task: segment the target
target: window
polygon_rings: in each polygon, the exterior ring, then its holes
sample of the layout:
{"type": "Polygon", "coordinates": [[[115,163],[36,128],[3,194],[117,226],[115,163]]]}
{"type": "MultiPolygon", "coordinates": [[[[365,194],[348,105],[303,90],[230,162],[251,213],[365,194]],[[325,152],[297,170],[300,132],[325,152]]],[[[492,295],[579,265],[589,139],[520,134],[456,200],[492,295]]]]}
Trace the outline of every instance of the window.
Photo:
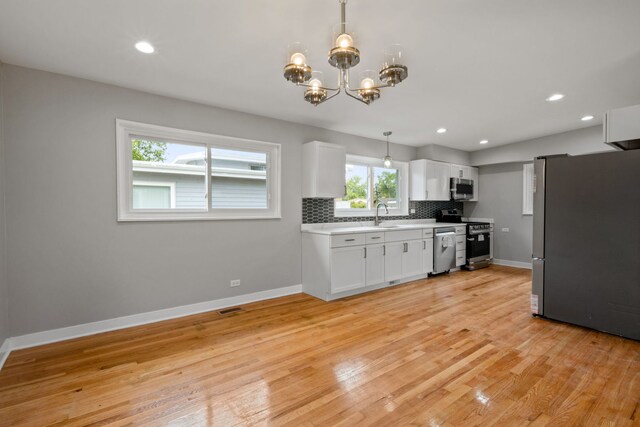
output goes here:
{"type": "Polygon", "coordinates": [[[533,208],[534,168],[532,163],[528,163],[523,165],[523,215],[533,215],[533,208]]]}
{"type": "MultiPolygon", "coordinates": [[[[408,215],[408,183],[406,178],[408,174],[408,163],[395,161],[390,168],[385,168],[380,159],[348,155],[345,173],[346,196],[335,200],[335,216],[374,216],[376,200],[385,203],[389,210],[389,215],[408,215]]],[[[380,209],[380,215],[386,215],[385,209],[380,209]]]]}
{"type": "Polygon", "coordinates": [[[126,121],[116,120],[117,138],[118,221],[230,219],[280,218],[280,144],[247,140],[126,121]]]}

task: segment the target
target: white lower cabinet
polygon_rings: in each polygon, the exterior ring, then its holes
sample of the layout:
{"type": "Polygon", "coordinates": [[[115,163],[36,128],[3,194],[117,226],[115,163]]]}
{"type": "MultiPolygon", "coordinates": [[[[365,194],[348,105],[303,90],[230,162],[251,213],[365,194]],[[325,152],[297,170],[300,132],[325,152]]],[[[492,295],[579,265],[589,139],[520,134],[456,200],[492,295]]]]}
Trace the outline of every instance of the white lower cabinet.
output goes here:
{"type": "Polygon", "coordinates": [[[460,267],[466,264],[466,226],[455,226],[456,240],[456,267],[460,267]]]}
{"type": "Polygon", "coordinates": [[[421,240],[412,240],[414,241],[405,242],[405,251],[402,258],[402,271],[403,277],[408,277],[417,276],[422,274],[423,252],[423,245],[421,240]]]}
{"type": "Polygon", "coordinates": [[[305,293],[326,300],[331,300],[387,286],[392,282],[399,283],[417,278],[433,271],[433,233],[430,228],[424,230],[418,229],[378,232],[341,234],[303,233],[302,240],[302,269],[303,289],[305,293]]]}
{"type": "Polygon", "coordinates": [[[366,263],[364,246],[355,246],[353,247],[332,248],[331,253],[331,293],[337,293],[360,288],[366,287],[366,263]]]}
{"type": "Polygon", "coordinates": [[[423,258],[422,241],[418,240],[404,242],[396,242],[386,243],[385,258],[384,262],[385,268],[385,281],[394,281],[409,277],[417,276],[423,274],[422,268],[423,258]]]}
{"type": "Polygon", "coordinates": [[[385,244],[385,254],[384,258],[385,274],[385,282],[393,281],[401,279],[403,276],[402,268],[403,264],[404,242],[392,242],[385,244]]]}
{"type": "Polygon", "coordinates": [[[383,244],[376,244],[374,245],[368,245],[365,247],[366,255],[366,286],[373,286],[385,282],[385,260],[384,251],[385,249],[383,244]]]}
{"type": "Polygon", "coordinates": [[[422,241],[423,247],[422,273],[424,274],[433,273],[433,238],[429,238],[431,239],[426,239],[422,241]]]}

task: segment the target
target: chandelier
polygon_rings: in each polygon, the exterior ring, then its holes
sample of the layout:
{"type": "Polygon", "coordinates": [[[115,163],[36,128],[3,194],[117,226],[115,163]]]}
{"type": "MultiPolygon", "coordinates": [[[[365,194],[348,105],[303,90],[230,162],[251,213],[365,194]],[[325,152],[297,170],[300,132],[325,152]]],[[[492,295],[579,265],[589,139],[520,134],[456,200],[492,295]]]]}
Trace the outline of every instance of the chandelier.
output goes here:
{"type": "Polygon", "coordinates": [[[354,46],[354,34],[346,30],[346,6],[347,0],[339,0],[341,11],[341,20],[334,32],[334,45],[329,52],[328,57],[329,64],[338,69],[338,85],[334,88],[325,86],[321,72],[313,70],[307,63],[306,57],[307,51],[300,43],[295,43],[289,46],[288,63],[284,68],[284,77],[289,81],[299,86],[305,87],[304,99],[313,105],[316,106],[336,96],[342,92],[351,97],[365,104],[369,105],[380,97],[380,89],[388,87],[394,87],[408,77],[408,68],[402,64],[402,49],[400,45],[392,45],[384,51],[384,61],[381,70],[377,73],[372,70],[367,70],[361,73],[359,85],[353,89],[350,85],[350,69],[360,63],[360,51],[354,46]]]}

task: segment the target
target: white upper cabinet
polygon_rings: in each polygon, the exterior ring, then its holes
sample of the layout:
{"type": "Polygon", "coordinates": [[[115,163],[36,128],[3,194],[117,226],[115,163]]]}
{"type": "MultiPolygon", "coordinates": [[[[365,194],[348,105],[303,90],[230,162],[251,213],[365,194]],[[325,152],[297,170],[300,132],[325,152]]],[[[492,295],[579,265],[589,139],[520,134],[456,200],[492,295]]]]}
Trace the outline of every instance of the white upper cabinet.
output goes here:
{"type": "Polygon", "coordinates": [[[477,179],[478,168],[470,166],[453,164],[450,164],[450,178],[477,179]]]}
{"type": "Polygon", "coordinates": [[[410,162],[410,200],[450,201],[450,165],[446,163],[423,159],[410,162]]]}
{"type": "Polygon", "coordinates": [[[345,188],[346,147],[335,144],[313,141],[303,145],[302,180],[302,197],[307,198],[338,198],[344,196],[345,188]]]}
{"type": "Polygon", "coordinates": [[[467,166],[458,165],[454,164],[450,164],[450,177],[453,178],[458,178],[469,179],[468,177],[469,173],[468,168],[467,166]]]}

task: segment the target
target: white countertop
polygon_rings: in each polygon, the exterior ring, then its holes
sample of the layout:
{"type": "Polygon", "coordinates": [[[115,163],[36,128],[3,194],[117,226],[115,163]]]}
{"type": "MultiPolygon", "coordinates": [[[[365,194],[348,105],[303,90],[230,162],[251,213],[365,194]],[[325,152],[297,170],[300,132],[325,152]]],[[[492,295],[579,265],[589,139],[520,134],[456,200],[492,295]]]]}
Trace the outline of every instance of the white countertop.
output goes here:
{"type": "Polygon", "coordinates": [[[345,223],[344,225],[328,224],[304,224],[301,232],[328,235],[335,235],[355,233],[382,232],[429,228],[429,229],[445,227],[466,226],[466,224],[462,223],[430,222],[421,223],[397,224],[388,222],[378,226],[369,225],[353,226],[345,223]]]}

